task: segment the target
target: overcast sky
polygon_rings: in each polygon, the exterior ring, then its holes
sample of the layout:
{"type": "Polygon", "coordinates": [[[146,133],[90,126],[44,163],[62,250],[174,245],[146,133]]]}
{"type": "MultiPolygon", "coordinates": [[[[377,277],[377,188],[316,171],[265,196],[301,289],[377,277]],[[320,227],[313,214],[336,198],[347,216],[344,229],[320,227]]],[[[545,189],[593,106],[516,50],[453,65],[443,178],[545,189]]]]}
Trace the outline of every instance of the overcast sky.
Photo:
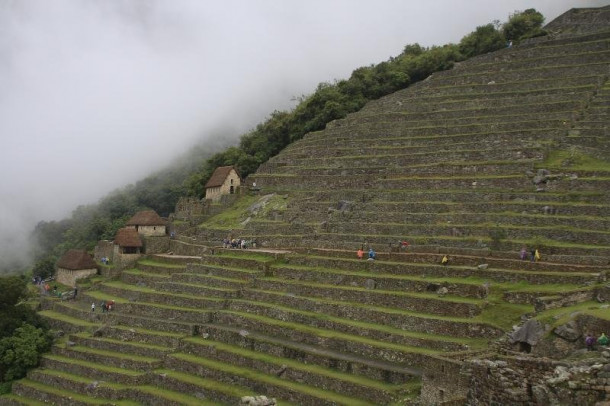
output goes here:
{"type": "Polygon", "coordinates": [[[265,119],[270,112],[293,107],[292,97],[311,93],[319,82],[347,78],[355,68],[380,62],[400,53],[406,44],[437,45],[459,41],[462,36],[494,20],[506,21],[511,12],[533,7],[544,14],[548,22],[571,7],[588,7],[609,4],[605,1],[583,0],[461,0],[217,0],[0,0],[0,173],[0,256],[19,250],[25,234],[39,221],[65,218],[77,205],[92,203],[115,188],[137,181],[220,128],[225,137],[234,139],[265,119]]]}

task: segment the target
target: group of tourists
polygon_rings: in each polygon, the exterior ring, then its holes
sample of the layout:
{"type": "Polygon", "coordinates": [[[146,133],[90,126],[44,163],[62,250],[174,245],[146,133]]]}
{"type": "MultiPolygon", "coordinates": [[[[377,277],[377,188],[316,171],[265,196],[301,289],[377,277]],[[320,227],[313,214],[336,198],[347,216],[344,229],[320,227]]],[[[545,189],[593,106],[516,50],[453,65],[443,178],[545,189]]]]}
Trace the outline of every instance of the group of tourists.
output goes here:
{"type": "Polygon", "coordinates": [[[585,338],[585,344],[588,352],[589,351],[593,351],[596,344],[601,347],[607,347],[610,341],[610,339],[603,333],[596,339],[595,340],[594,336],[589,333],[588,333],[585,338]]]}
{"type": "MultiPolygon", "coordinates": [[[[115,301],[113,300],[110,300],[106,301],[102,301],[99,306],[102,310],[102,314],[103,313],[113,310],[115,306],[115,301]]],[[[95,312],[96,306],[95,302],[94,301],[91,305],[91,312],[95,312]]]]}
{"type": "Polygon", "coordinates": [[[250,242],[244,239],[234,239],[226,238],[222,240],[223,248],[245,249],[249,248],[254,245],[250,242]]]}
{"type": "MultiPolygon", "coordinates": [[[[369,248],[368,256],[368,260],[372,260],[371,261],[376,259],[376,252],[372,249],[374,248],[369,248]]],[[[364,251],[362,247],[357,251],[357,255],[358,259],[363,259],[364,257],[364,251]]]]}
{"type": "Polygon", "coordinates": [[[523,246],[520,252],[520,258],[521,260],[525,260],[529,259],[532,262],[537,262],[541,260],[541,256],[540,252],[537,248],[530,251],[528,256],[528,252],[527,247],[523,246]]]}

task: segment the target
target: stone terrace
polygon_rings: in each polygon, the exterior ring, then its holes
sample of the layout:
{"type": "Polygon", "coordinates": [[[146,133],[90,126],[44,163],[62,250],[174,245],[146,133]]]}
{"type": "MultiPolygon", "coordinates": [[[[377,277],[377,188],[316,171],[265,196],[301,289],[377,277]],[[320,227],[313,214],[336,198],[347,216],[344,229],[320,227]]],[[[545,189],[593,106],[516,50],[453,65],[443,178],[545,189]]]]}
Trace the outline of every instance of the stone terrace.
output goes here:
{"type": "Polygon", "coordinates": [[[607,89],[610,31],[567,38],[540,40],[465,61],[452,70],[436,73],[425,81],[368,104],[359,112],[329,124],[326,130],[310,134],[264,164],[251,178],[264,193],[282,193],[288,197],[288,208],[271,220],[260,218],[250,222],[243,234],[268,246],[300,246],[355,249],[364,244],[381,251],[401,239],[418,245],[435,245],[456,248],[489,248],[514,254],[523,246],[537,245],[547,255],[567,254],[580,263],[607,263],[610,252],[610,238],[608,218],[610,181],[606,168],[553,167],[547,159],[552,150],[577,150],[589,156],[607,147],[607,89]]]}

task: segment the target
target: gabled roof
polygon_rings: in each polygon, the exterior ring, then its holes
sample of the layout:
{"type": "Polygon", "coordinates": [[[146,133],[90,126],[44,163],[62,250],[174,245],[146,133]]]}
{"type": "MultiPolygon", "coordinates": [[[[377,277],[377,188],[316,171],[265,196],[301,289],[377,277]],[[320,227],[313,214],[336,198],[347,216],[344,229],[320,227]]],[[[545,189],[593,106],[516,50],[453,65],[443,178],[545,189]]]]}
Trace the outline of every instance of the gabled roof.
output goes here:
{"type": "Polygon", "coordinates": [[[236,174],[240,176],[234,166],[224,166],[216,168],[211,177],[206,184],[204,188],[217,187],[222,186],[222,185],[229,174],[231,170],[235,170],[236,174]]]}
{"type": "Polygon", "coordinates": [[[141,211],[135,214],[126,224],[132,226],[149,226],[166,225],[166,222],[153,210],[144,210],[146,211],[141,211]]]}
{"type": "Polygon", "coordinates": [[[117,231],[114,241],[114,243],[122,247],[141,247],[143,246],[142,242],[138,233],[135,229],[131,228],[122,228],[117,231]]]}
{"type": "Polygon", "coordinates": [[[86,251],[82,250],[70,249],[57,261],[56,265],[58,268],[62,268],[72,270],[91,269],[97,267],[97,265],[91,256],[86,251]]]}

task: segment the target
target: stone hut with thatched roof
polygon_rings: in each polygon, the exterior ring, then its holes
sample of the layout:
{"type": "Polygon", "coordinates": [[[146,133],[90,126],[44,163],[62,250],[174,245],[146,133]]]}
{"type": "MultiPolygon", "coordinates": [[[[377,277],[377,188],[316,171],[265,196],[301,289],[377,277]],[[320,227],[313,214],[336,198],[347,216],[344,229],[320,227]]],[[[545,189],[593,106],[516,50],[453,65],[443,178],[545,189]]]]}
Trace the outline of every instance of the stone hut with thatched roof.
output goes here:
{"type": "Polygon", "coordinates": [[[131,264],[138,260],[141,256],[143,244],[140,236],[135,228],[131,227],[125,227],[118,230],[115,237],[114,242],[113,262],[119,266],[123,266],[131,264]]]}
{"type": "Polygon", "coordinates": [[[241,178],[234,166],[224,166],[216,168],[216,169],[206,184],[205,187],[206,192],[205,199],[218,200],[224,195],[237,193],[236,192],[241,183],[241,178]]]}
{"type": "Polygon", "coordinates": [[[97,265],[93,258],[87,252],[82,250],[70,249],[57,261],[56,265],[57,271],[56,276],[56,280],[60,283],[65,285],[74,287],[78,279],[86,278],[87,277],[98,273],[97,265]]]}
{"type": "Polygon", "coordinates": [[[137,233],[146,236],[166,236],[167,222],[160,217],[154,210],[146,210],[136,213],[126,224],[128,228],[135,229],[137,233]]]}

